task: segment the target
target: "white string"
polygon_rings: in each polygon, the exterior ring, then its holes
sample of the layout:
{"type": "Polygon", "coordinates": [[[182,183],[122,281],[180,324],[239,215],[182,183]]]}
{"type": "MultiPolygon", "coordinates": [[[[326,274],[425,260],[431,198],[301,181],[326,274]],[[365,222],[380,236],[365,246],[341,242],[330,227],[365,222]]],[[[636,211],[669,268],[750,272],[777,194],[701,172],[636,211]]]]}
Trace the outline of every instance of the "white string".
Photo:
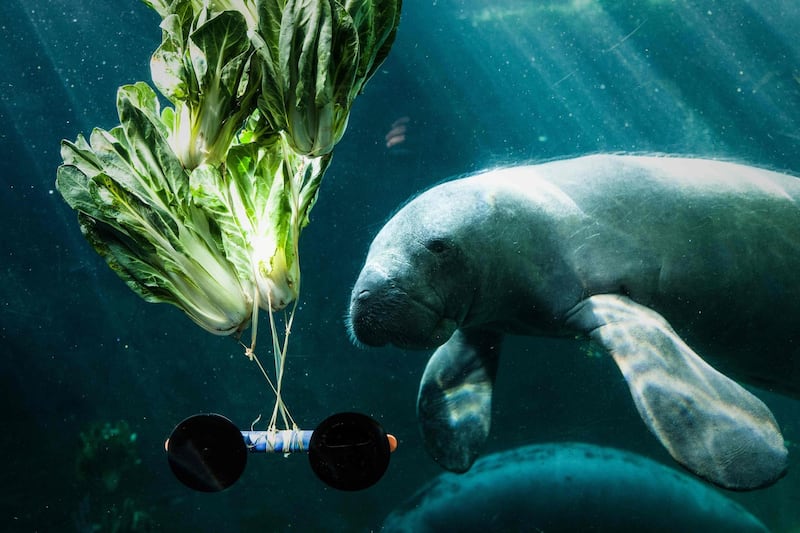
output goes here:
{"type": "Polygon", "coordinates": [[[255,286],[253,302],[253,311],[251,319],[251,343],[249,347],[240,342],[245,349],[245,354],[250,360],[255,362],[274,394],[276,399],[268,427],[268,431],[277,431],[277,420],[279,413],[285,429],[299,429],[283,400],[281,392],[286,358],[288,351],[288,342],[292,324],[297,306],[297,300],[295,300],[291,313],[285,318],[286,330],[282,347],[275,323],[271,302],[270,293],[267,294],[271,335],[277,386],[273,382],[257,356],[255,350],[257,339],[257,325],[259,302],[259,290],[255,286]]]}

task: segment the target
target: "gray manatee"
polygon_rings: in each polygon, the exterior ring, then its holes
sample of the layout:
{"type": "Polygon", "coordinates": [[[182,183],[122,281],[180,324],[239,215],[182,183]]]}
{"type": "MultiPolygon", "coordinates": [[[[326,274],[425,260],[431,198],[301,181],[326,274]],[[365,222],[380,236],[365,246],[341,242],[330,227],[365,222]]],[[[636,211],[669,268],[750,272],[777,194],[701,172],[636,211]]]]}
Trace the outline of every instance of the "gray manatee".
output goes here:
{"type": "Polygon", "coordinates": [[[776,421],[765,404],[725,374],[747,383],[795,396],[800,392],[800,282],[800,181],[796,177],[730,162],[678,157],[595,155],[535,165],[504,168],[437,185],[407,203],[387,222],[374,239],[352,293],[347,324],[353,338],[362,345],[379,346],[388,343],[408,349],[436,349],[423,374],[418,397],[418,414],[427,450],[446,469],[463,473],[475,461],[488,435],[491,421],[491,399],[502,337],[506,334],[583,337],[602,345],[620,368],[642,419],[675,460],[699,476],[723,487],[744,490],[770,485],[787,471],[787,449],[776,421]]]}
{"type": "Polygon", "coordinates": [[[385,520],[382,532],[389,533],[477,532],[475,533],[522,531],[555,533],[588,531],[609,532],[646,531],[651,533],[766,532],[767,528],[747,510],[700,481],[641,456],[625,451],[579,443],[555,443],[527,446],[487,456],[478,460],[468,473],[460,475],[445,473],[427,484],[385,520]]]}

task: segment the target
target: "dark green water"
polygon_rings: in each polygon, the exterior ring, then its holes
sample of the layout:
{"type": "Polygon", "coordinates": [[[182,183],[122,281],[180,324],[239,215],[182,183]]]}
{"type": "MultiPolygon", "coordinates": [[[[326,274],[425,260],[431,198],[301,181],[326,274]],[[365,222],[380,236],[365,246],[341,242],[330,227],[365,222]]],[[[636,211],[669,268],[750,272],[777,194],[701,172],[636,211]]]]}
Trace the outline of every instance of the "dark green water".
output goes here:
{"type": "MultiPolygon", "coordinates": [[[[333,412],[355,410],[371,414],[401,441],[384,480],[360,493],[341,493],[324,487],[312,474],[304,457],[252,457],[242,480],[227,492],[211,495],[191,493],[171,478],[163,453],[163,441],[177,421],[201,410],[225,413],[243,427],[273,406],[270,390],[234,341],[207,334],[170,306],[146,304],[124,286],[81,237],[74,215],[53,189],[60,139],[115,124],[114,94],[118,85],[149,78],[148,57],[160,40],[157,16],[137,0],[4,0],[0,5],[0,351],[0,396],[6,409],[0,440],[0,529],[7,531],[89,531],[90,523],[112,523],[140,511],[140,531],[149,522],[155,531],[364,531],[378,528],[384,517],[440,469],[423,451],[414,415],[417,384],[428,354],[391,349],[358,350],[349,343],[343,323],[349,292],[372,237],[397,206],[413,194],[445,178],[496,165],[604,151],[666,152],[729,158],[800,174],[800,7],[792,0],[680,2],[656,1],[406,0],[400,31],[390,57],[355,104],[346,136],[338,146],[301,245],[303,290],[284,393],[292,413],[303,426],[312,427],[333,412]],[[101,454],[99,473],[80,464],[81,433],[123,419],[137,436],[125,455],[101,454]],[[400,118],[408,116],[406,141],[387,149],[385,135],[400,118]]],[[[675,466],[638,419],[621,376],[609,359],[588,358],[570,342],[522,339],[507,343],[499,372],[490,452],[530,442],[577,440],[626,448],[675,466]]],[[[780,420],[794,460],[789,476],[765,491],[730,495],[778,532],[800,526],[800,403],[759,392],[780,420]]]]}

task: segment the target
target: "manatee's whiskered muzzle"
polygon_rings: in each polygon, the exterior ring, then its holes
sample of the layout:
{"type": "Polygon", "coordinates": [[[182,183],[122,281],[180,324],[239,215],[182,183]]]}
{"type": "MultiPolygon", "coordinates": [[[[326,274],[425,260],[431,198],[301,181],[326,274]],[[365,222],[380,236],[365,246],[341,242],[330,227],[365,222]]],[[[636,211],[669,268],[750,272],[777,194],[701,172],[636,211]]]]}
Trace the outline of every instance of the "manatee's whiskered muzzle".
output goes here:
{"type": "Polygon", "coordinates": [[[365,268],[359,277],[352,291],[347,322],[348,331],[353,342],[358,345],[381,346],[391,343],[399,347],[410,348],[430,348],[432,339],[436,346],[444,341],[437,338],[436,332],[443,318],[423,298],[402,288],[396,281],[377,269],[365,268]]]}
{"type": "Polygon", "coordinates": [[[382,346],[391,340],[385,325],[398,312],[392,309],[401,305],[402,298],[399,298],[386,277],[376,271],[366,270],[358,279],[352,292],[347,321],[348,329],[353,340],[358,343],[370,346],[382,346]]]}

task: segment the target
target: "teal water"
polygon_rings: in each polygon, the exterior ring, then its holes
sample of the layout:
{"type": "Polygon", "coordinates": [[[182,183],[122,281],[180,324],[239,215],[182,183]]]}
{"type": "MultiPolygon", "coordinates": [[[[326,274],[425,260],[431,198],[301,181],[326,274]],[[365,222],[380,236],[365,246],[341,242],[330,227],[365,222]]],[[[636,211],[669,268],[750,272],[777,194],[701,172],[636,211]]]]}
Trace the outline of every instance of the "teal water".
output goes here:
{"type": "MultiPolygon", "coordinates": [[[[119,85],[149,78],[148,57],[160,40],[157,16],[137,0],[4,0],[0,5],[0,274],[0,395],[6,408],[0,447],[5,463],[0,470],[0,529],[7,531],[91,531],[91,524],[129,526],[138,515],[138,531],[365,531],[378,529],[384,517],[441,470],[423,451],[414,413],[417,385],[428,354],[387,348],[360,351],[349,343],[343,321],[349,294],[371,238],[397,206],[413,194],[448,177],[493,166],[604,151],[664,152],[727,158],[800,174],[800,8],[791,0],[678,2],[658,1],[407,0],[393,52],[356,103],[301,244],[303,291],[290,353],[285,397],[297,422],[311,428],[334,411],[356,410],[372,415],[401,440],[384,480],[359,494],[329,490],[314,477],[304,458],[253,457],[241,481],[228,491],[212,495],[191,493],[171,478],[162,445],[175,423],[195,412],[221,411],[243,427],[272,408],[271,391],[235,342],[207,334],[170,306],[147,304],[125,287],[81,237],[74,215],[53,189],[60,139],[115,124],[114,92],[119,85]],[[108,442],[88,468],[80,435],[92,432],[95,441],[108,442]],[[387,148],[386,136],[398,119],[406,128],[404,141],[387,148]],[[122,432],[101,433],[106,422],[122,432]]],[[[516,339],[505,346],[498,379],[494,423],[488,453],[527,443],[574,440],[621,447],[676,466],[639,421],[623,380],[610,360],[589,357],[567,341],[516,339]]],[[[793,460],[789,475],[770,489],[742,494],[726,493],[777,532],[800,527],[800,403],[758,390],[782,424],[793,460]]]]}

